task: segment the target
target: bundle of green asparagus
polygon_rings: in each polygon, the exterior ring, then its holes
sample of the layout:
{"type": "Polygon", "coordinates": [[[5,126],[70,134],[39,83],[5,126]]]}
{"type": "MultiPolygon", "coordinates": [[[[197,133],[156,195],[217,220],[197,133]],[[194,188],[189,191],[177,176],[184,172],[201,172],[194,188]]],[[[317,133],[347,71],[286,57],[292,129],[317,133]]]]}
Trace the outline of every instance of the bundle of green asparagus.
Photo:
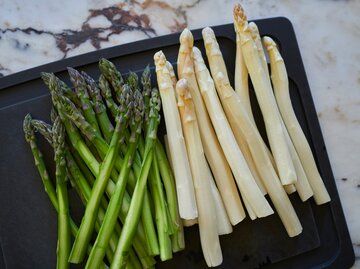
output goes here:
{"type": "Polygon", "coordinates": [[[183,229],[178,210],[174,178],[162,145],[157,138],[157,130],[160,120],[160,113],[161,104],[158,89],[151,88],[150,71],[149,66],[145,68],[140,81],[136,73],[130,72],[125,80],[112,62],[102,58],[99,62],[101,74],[98,84],[84,72],[80,73],[74,69],[68,68],[73,90],[53,74],[43,73],[42,78],[50,90],[53,106],[51,113],[52,125],[40,120],[34,119],[29,114],[25,117],[23,126],[26,140],[30,145],[36,165],[46,191],[58,215],[57,268],[69,268],[69,263],[81,263],[87,257],[85,268],[153,268],[156,262],[155,256],[159,255],[162,261],[171,259],[174,252],[184,249],[184,238],[183,229]],[[54,147],[56,170],[56,186],[52,181],[36,138],[37,131],[54,147]],[[85,210],[80,226],[76,224],[71,217],[67,191],[69,182],[77,192],[85,206],[85,210]],[[71,247],[71,233],[75,239],[71,247]]]}

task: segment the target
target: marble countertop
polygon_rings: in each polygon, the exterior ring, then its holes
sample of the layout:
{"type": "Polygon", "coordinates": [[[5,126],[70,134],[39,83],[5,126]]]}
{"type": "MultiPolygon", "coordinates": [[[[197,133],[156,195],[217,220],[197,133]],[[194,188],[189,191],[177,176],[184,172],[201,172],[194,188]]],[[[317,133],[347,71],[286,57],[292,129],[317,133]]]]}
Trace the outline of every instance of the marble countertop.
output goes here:
{"type": "MultiPolygon", "coordinates": [[[[107,0],[49,1],[1,0],[0,5],[0,77],[39,65],[95,50],[142,39],[180,31],[186,26],[193,29],[205,26],[232,23],[232,8],[235,1],[207,0],[175,0],[167,1],[145,0],[107,0]]],[[[360,268],[360,92],[360,52],[358,48],[360,43],[360,1],[352,0],[334,1],[308,0],[296,1],[282,0],[278,1],[244,0],[240,2],[246,10],[250,19],[255,19],[278,16],[284,16],[290,19],[294,26],[309,82],[336,182],[347,221],[356,255],[355,268],[360,268]]]]}

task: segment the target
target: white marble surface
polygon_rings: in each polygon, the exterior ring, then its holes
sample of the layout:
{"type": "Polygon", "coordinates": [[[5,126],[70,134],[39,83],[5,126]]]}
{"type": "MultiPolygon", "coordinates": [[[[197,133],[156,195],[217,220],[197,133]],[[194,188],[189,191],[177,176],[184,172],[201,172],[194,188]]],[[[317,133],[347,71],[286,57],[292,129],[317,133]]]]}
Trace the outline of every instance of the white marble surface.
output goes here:
{"type": "MultiPolygon", "coordinates": [[[[0,8],[0,76],[6,75],[52,61],[98,49],[125,43],[136,40],[179,31],[186,26],[192,29],[205,26],[232,22],[232,8],[234,1],[209,0],[163,1],[146,0],[134,1],[99,0],[57,1],[39,0],[35,1],[15,0],[1,0],[0,8]]],[[[360,53],[359,49],[360,39],[360,1],[355,0],[341,1],[328,1],[314,0],[292,1],[286,0],[276,1],[247,0],[241,1],[251,19],[279,16],[288,17],[294,25],[324,137],[352,239],[357,259],[354,268],[360,268],[360,102],[360,53]]]]}

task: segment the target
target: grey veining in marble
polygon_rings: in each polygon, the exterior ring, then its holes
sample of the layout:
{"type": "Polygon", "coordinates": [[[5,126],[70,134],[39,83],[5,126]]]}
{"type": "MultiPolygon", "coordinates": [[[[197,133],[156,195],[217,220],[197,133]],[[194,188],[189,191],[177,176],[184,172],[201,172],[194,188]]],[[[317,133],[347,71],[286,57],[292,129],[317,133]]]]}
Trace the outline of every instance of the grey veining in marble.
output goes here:
{"type": "MultiPolygon", "coordinates": [[[[191,29],[232,22],[232,7],[235,1],[207,0],[176,0],[166,1],[144,0],[113,1],[109,0],[49,1],[1,0],[0,5],[0,77],[49,62],[103,48],[178,31],[187,26],[191,29]]],[[[281,0],[277,1],[245,0],[240,2],[246,9],[250,19],[278,16],[288,17],[294,26],[321,126],[352,239],[357,259],[354,268],[360,268],[360,106],[360,0],[337,1],[306,0],[298,1],[281,0]]]]}

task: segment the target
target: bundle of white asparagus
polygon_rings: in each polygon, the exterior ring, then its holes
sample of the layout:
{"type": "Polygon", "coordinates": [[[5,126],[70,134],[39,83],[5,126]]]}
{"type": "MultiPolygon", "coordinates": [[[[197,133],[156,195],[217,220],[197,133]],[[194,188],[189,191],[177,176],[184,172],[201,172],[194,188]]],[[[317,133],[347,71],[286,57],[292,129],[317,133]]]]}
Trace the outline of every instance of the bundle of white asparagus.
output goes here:
{"type": "Polygon", "coordinates": [[[209,69],[206,65],[200,50],[193,46],[193,36],[189,30],[185,28],[180,37],[180,45],[177,62],[178,82],[173,68],[162,51],[157,52],[154,57],[167,132],[165,139],[170,160],[175,177],[180,215],[185,225],[189,226],[198,223],[201,243],[205,260],[209,267],[220,265],[223,259],[218,235],[232,233],[232,227],[243,220],[246,216],[243,203],[251,220],[268,216],[274,212],[264,195],[268,195],[289,236],[293,237],[302,233],[302,226],[287,194],[297,192],[301,200],[305,201],[313,196],[318,205],[329,202],[330,198],[318,170],[309,145],[293,110],[289,93],[288,78],[284,62],[275,42],[268,36],[261,39],[256,23],[248,22],[244,11],[240,5],[234,5],[234,26],[236,34],[235,84],[233,89],[230,83],[225,62],[213,30],[207,26],[202,32],[209,69]],[[263,116],[270,148],[264,143],[255,122],[249,96],[248,78],[250,78],[263,116]],[[269,54],[271,75],[270,75],[265,52],[269,54]]]}

